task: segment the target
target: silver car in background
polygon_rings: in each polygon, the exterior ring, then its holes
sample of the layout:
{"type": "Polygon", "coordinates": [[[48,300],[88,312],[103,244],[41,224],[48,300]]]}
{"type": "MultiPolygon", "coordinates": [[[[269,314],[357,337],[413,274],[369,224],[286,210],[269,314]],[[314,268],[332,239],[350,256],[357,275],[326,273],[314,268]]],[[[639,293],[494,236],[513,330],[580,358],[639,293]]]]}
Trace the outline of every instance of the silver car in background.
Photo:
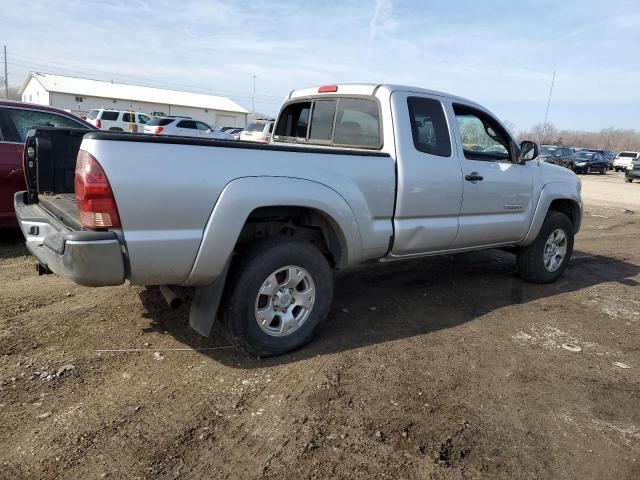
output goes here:
{"type": "Polygon", "coordinates": [[[245,141],[250,141],[266,143],[270,142],[275,121],[257,121],[250,124],[240,133],[239,139],[245,141]]]}

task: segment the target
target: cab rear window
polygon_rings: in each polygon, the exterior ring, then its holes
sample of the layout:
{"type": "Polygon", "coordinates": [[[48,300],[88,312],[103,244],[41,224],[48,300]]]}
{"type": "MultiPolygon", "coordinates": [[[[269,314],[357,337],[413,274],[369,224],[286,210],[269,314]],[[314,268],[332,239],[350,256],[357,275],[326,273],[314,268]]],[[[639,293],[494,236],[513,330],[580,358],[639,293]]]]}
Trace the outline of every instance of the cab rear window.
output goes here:
{"type": "Polygon", "coordinates": [[[275,130],[274,141],[329,145],[360,148],[371,148],[379,149],[382,145],[380,116],[378,103],[374,100],[365,98],[333,97],[295,102],[285,106],[281,113],[275,130]]]}

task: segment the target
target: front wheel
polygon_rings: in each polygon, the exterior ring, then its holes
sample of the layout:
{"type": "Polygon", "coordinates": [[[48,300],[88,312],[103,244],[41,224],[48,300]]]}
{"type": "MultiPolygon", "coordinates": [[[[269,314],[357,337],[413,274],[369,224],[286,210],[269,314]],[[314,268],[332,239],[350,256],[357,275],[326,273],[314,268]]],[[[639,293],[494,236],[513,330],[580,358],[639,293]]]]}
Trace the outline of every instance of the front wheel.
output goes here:
{"type": "Polygon", "coordinates": [[[536,283],[550,283],[560,277],[566,268],[572,253],[574,241],[573,225],[565,214],[555,211],[550,211],[547,216],[535,240],[530,246],[520,248],[516,255],[517,272],[520,277],[528,281],[536,283]]]}
{"type": "Polygon", "coordinates": [[[273,237],[257,243],[241,254],[233,266],[228,281],[229,288],[225,297],[222,318],[232,342],[251,355],[264,357],[282,354],[301,347],[313,338],[318,328],[328,315],[333,295],[333,280],[330,266],[320,251],[313,245],[286,237],[273,237]]]}
{"type": "Polygon", "coordinates": [[[586,174],[591,174],[591,168],[589,165],[586,170],[586,174]]]}

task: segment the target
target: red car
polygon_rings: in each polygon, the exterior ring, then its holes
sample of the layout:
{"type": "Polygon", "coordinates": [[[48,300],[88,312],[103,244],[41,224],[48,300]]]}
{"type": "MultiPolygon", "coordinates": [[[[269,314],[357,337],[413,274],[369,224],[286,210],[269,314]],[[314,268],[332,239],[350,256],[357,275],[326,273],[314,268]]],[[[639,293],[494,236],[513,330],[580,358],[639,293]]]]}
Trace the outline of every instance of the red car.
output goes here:
{"type": "Polygon", "coordinates": [[[14,193],[26,189],[23,167],[23,155],[25,136],[29,129],[39,126],[48,126],[70,128],[81,128],[94,129],[91,125],[83,120],[65,111],[50,107],[19,102],[0,101],[0,228],[17,226],[13,203],[14,193]]]}

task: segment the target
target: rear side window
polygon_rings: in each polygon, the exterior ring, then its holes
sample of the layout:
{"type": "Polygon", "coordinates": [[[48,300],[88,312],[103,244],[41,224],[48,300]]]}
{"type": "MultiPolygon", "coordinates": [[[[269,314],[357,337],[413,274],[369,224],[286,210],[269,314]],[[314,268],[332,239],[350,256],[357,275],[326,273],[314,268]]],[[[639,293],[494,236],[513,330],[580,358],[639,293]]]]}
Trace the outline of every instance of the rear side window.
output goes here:
{"type": "Polygon", "coordinates": [[[380,118],[378,103],[372,99],[339,97],[298,102],[287,105],[282,111],[275,129],[275,140],[303,142],[305,143],[367,148],[378,148],[382,147],[380,118]]]}
{"type": "Polygon", "coordinates": [[[147,125],[152,126],[163,126],[163,127],[168,125],[174,121],[174,119],[166,118],[159,118],[155,117],[157,118],[152,118],[148,123],[147,125]]]}
{"type": "Polygon", "coordinates": [[[379,112],[377,103],[373,100],[340,98],[337,110],[333,143],[337,145],[359,146],[366,147],[380,147],[381,145],[379,112]]]}
{"type": "Polygon", "coordinates": [[[428,154],[446,157],[451,157],[451,145],[449,131],[442,104],[439,100],[417,97],[409,97],[407,100],[410,118],[414,146],[417,150],[428,154]]]}
{"type": "Polygon", "coordinates": [[[31,110],[13,109],[9,108],[4,111],[8,114],[8,122],[12,123],[18,135],[20,142],[24,142],[28,131],[33,128],[38,127],[82,128],[87,128],[85,125],[75,121],[71,118],[50,112],[31,110]]]}
{"type": "Polygon", "coordinates": [[[131,123],[129,122],[135,123],[135,115],[133,114],[128,113],[124,113],[122,119],[123,122],[131,123]]]}
{"type": "Polygon", "coordinates": [[[97,118],[98,114],[98,110],[91,110],[87,116],[87,119],[90,120],[94,120],[97,118]]]}
{"type": "Polygon", "coordinates": [[[103,111],[102,114],[101,118],[102,120],[111,121],[116,121],[118,118],[120,112],[114,111],[103,111]]]}
{"type": "Polygon", "coordinates": [[[195,129],[197,129],[196,122],[192,120],[181,120],[177,125],[178,128],[195,129]]]}

